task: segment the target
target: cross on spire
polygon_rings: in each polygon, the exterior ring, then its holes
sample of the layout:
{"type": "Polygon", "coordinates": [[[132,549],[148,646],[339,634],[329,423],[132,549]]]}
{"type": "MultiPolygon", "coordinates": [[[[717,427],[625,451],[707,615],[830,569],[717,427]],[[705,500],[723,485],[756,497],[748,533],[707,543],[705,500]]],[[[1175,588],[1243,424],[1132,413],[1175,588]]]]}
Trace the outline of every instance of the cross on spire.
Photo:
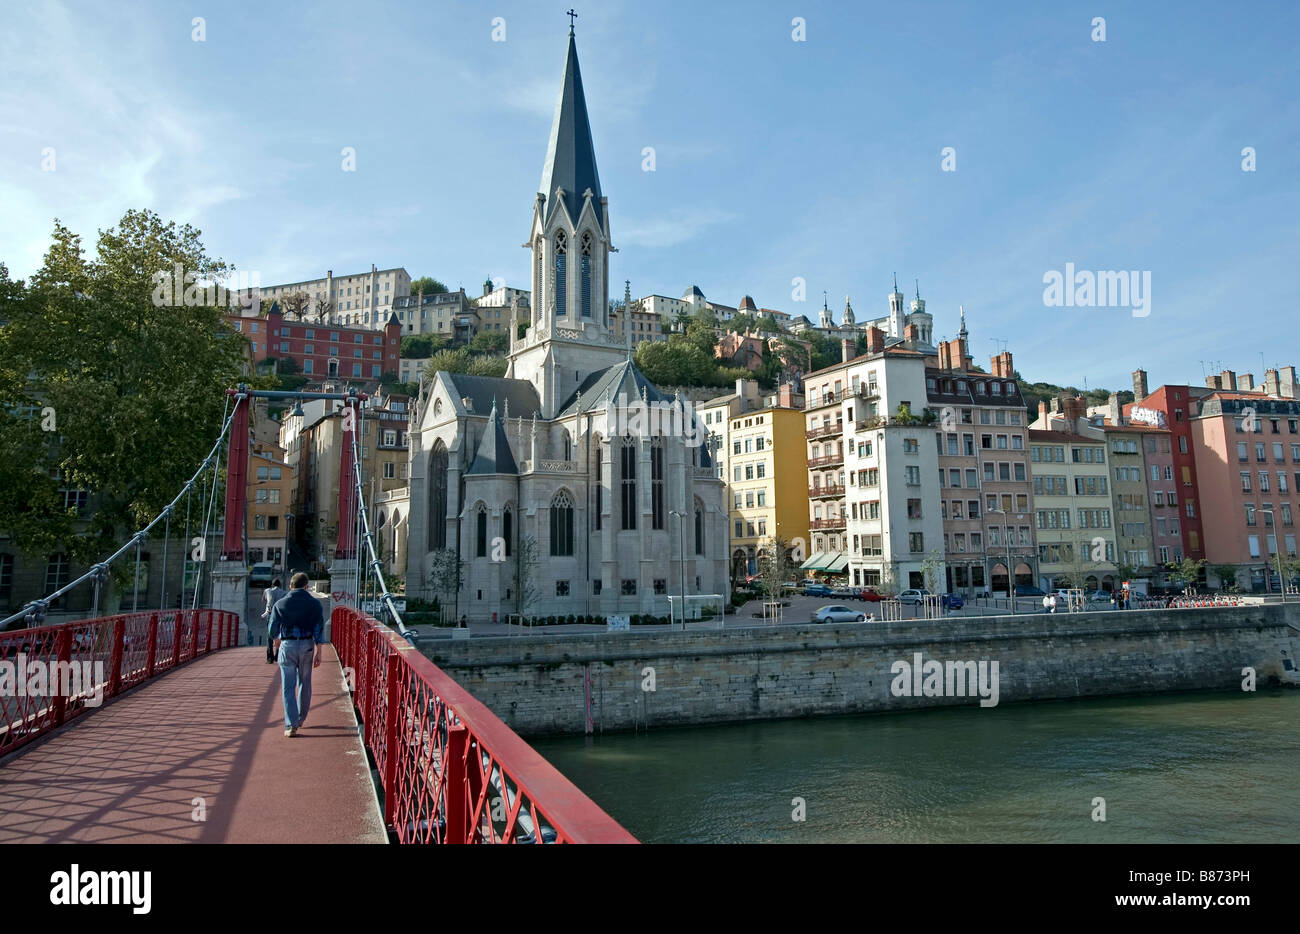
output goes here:
{"type": "Polygon", "coordinates": [[[574,21],[578,15],[572,8],[566,13],[570,18],[571,22],[570,27],[570,36],[574,35],[574,21]]]}

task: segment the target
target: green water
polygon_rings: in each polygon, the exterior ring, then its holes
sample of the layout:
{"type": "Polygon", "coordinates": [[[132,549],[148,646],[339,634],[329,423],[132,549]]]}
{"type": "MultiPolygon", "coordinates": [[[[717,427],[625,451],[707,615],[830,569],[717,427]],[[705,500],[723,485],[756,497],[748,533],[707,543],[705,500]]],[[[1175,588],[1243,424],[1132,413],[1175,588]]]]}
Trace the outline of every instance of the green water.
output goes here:
{"type": "Polygon", "coordinates": [[[1300,691],[1274,691],[1255,694],[1205,694],[1014,705],[759,723],[533,741],[535,748],[641,841],[689,843],[808,842],[1300,842],[1300,691]],[[1092,820],[1094,797],[1105,798],[1106,821],[1092,820]],[[794,820],[796,796],[806,803],[805,821],[794,820]]]}

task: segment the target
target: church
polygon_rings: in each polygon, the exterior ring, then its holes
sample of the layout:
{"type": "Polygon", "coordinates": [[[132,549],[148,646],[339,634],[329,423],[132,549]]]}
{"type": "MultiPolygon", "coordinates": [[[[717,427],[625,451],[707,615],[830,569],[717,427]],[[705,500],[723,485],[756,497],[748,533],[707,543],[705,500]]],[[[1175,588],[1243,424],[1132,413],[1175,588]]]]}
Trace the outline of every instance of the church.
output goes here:
{"type": "Polygon", "coordinates": [[[472,621],[505,621],[512,616],[669,614],[669,596],[728,593],[726,491],[708,454],[705,432],[688,406],[658,390],[634,365],[630,340],[610,319],[608,298],[611,243],[608,199],[602,193],[572,27],[562,81],[529,235],[532,300],[525,308],[511,303],[507,374],[497,378],[438,372],[422,386],[410,433],[410,526],[407,556],[407,595],[450,603],[458,554],[462,573],[456,610],[472,621]],[[675,418],[636,417],[646,412],[676,412],[675,418]]]}

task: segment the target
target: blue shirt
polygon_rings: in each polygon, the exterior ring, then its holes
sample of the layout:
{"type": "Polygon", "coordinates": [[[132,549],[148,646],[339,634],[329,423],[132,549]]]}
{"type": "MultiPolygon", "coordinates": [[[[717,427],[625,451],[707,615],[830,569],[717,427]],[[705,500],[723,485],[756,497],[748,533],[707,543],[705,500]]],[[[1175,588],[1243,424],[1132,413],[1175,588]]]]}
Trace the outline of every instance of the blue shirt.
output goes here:
{"type": "Polygon", "coordinates": [[[323,640],[323,631],[325,619],[322,603],[305,589],[290,590],[289,595],[276,602],[272,610],[268,632],[269,639],[303,639],[310,638],[320,644],[323,640]]]}

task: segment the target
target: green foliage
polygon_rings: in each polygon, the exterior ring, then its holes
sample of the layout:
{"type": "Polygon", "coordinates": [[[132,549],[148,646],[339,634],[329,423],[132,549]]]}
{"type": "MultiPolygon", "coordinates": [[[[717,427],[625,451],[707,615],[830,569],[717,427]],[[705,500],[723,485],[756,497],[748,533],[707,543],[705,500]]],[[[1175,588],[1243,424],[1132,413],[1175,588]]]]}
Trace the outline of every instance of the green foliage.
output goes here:
{"type": "Polygon", "coordinates": [[[402,338],[400,350],[401,357],[411,359],[419,359],[429,357],[446,346],[445,341],[436,335],[410,335],[402,338]]]}
{"type": "Polygon", "coordinates": [[[217,280],[231,270],[206,254],[198,229],[164,222],[153,212],[130,210],[114,228],[99,232],[93,261],[86,257],[81,238],[56,220],[51,245],[42,267],[25,287],[0,276],[0,397],[19,410],[51,408],[58,430],[33,434],[40,420],[20,425],[7,408],[0,439],[0,525],[28,550],[44,551],[54,539],[61,542],[78,562],[94,561],[125,535],[152,519],[181,489],[210,450],[220,427],[226,389],[240,381],[246,341],[225,324],[226,306],[154,305],[155,272],[171,271],[177,262],[201,281],[217,280]],[[68,486],[90,490],[93,511],[87,529],[73,538],[52,471],[68,486]]]}
{"type": "Polygon", "coordinates": [[[440,371],[473,375],[500,377],[504,375],[508,361],[500,358],[473,355],[465,346],[453,349],[444,349],[433,354],[425,365],[426,378],[432,378],[433,374],[440,371]]]}
{"type": "Polygon", "coordinates": [[[478,354],[501,354],[507,351],[509,342],[507,336],[501,331],[482,331],[474,336],[469,345],[470,352],[478,354]]]}
{"type": "Polygon", "coordinates": [[[665,342],[643,342],[636,349],[634,359],[637,366],[652,382],[661,385],[715,385],[716,361],[712,354],[702,349],[688,337],[673,335],[665,342]]]}
{"type": "Polygon", "coordinates": [[[426,276],[412,280],[409,294],[414,295],[421,293],[425,295],[444,293],[450,291],[445,284],[431,277],[426,276]]]}
{"type": "Polygon", "coordinates": [[[1185,558],[1180,562],[1167,564],[1170,578],[1186,586],[1192,586],[1196,585],[1206,564],[1206,559],[1197,559],[1185,558]]]}

